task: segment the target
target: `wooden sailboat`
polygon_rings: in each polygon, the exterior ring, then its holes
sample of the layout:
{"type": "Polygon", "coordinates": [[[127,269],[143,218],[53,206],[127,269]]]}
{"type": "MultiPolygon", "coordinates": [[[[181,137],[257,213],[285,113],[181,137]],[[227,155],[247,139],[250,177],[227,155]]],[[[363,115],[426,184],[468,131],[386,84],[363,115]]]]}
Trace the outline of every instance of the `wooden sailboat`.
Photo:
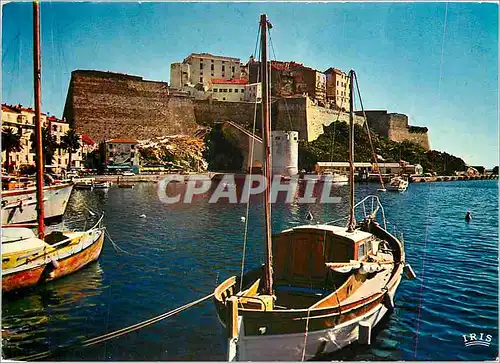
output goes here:
{"type": "Polygon", "coordinates": [[[38,238],[31,229],[12,226],[3,226],[2,235],[2,292],[8,292],[50,281],[77,271],[99,257],[104,239],[104,228],[101,226],[103,215],[92,229],[82,232],[63,232],[55,231],[45,236],[44,217],[43,159],[41,128],[41,77],[39,15],[39,4],[36,0],[33,5],[34,25],[34,69],[35,103],[36,162],[37,173],[36,188],[38,238]]]}
{"type": "MultiPolygon", "coordinates": [[[[380,225],[376,219],[377,212],[383,209],[377,196],[371,196],[358,203],[372,205],[372,212],[366,213],[369,208],[363,206],[364,218],[357,224],[355,219],[354,190],[354,174],[353,71],[351,71],[351,113],[349,130],[350,196],[349,222],[347,227],[326,224],[304,225],[285,230],[271,239],[271,220],[269,200],[270,188],[269,182],[265,193],[266,249],[266,261],[264,266],[246,273],[242,279],[233,275],[215,288],[214,299],[219,319],[228,330],[228,360],[294,361],[314,358],[326,353],[333,352],[357,340],[369,345],[371,329],[379,323],[383,316],[394,308],[394,297],[404,272],[411,271],[408,265],[405,269],[405,255],[403,243],[386,230],[385,219],[380,225]]],[[[263,119],[266,179],[270,181],[269,138],[270,131],[266,63],[266,38],[268,21],[265,15],[261,15],[261,59],[263,119]]]]}

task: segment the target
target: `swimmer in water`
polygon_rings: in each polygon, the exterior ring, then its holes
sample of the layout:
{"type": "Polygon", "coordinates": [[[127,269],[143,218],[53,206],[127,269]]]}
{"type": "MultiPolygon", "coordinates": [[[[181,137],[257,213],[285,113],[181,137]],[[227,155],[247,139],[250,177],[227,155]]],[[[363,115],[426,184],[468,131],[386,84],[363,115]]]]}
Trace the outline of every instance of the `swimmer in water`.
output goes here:
{"type": "Polygon", "coordinates": [[[472,218],[470,211],[469,210],[466,214],[465,219],[468,223],[472,218]]]}

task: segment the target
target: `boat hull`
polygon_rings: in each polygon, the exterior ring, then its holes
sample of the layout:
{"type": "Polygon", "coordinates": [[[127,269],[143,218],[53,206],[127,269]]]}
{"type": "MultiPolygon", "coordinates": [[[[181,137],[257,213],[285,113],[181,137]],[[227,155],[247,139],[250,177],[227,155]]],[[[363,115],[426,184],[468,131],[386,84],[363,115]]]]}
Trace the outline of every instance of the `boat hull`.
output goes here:
{"type": "MultiPolygon", "coordinates": [[[[31,222],[37,220],[36,201],[36,187],[26,188],[27,189],[6,191],[2,192],[2,224],[14,224],[31,222]]],[[[45,219],[53,219],[64,215],[73,187],[73,184],[58,184],[44,187],[44,203],[45,219]]]]}
{"type": "Polygon", "coordinates": [[[99,258],[102,248],[104,240],[104,229],[97,229],[95,230],[86,232],[81,236],[77,237],[78,241],[72,243],[68,246],[51,252],[21,269],[15,268],[2,271],[2,292],[8,292],[25,288],[57,279],[77,271],[99,258]],[[58,265],[55,268],[54,264],[58,265]]]}
{"type": "MultiPolygon", "coordinates": [[[[383,303],[379,303],[372,309],[362,315],[331,328],[313,331],[309,330],[306,338],[306,333],[286,334],[251,336],[247,336],[240,334],[235,344],[236,355],[234,360],[245,361],[298,361],[316,358],[322,355],[334,353],[350,344],[359,340],[359,330],[360,322],[373,328],[378,324],[387,313],[388,309],[383,303]]],[[[400,276],[396,283],[388,293],[393,299],[401,278],[400,276]]],[[[240,331],[244,332],[244,326],[240,326],[240,331]]]]}

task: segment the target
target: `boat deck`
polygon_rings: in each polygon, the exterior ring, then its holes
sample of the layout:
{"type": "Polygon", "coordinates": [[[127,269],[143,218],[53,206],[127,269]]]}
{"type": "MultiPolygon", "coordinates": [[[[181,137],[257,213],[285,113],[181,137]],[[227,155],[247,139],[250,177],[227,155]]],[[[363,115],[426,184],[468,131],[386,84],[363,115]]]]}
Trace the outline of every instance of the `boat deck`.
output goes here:
{"type": "MultiPolygon", "coordinates": [[[[380,271],[372,278],[368,280],[364,283],[351,295],[342,301],[340,305],[346,305],[362,299],[367,298],[383,291],[390,279],[393,268],[388,269],[380,271]]],[[[392,255],[387,254],[383,254],[386,259],[391,258],[392,260],[392,255]]],[[[382,255],[380,252],[378,255],[382,255]]]]}

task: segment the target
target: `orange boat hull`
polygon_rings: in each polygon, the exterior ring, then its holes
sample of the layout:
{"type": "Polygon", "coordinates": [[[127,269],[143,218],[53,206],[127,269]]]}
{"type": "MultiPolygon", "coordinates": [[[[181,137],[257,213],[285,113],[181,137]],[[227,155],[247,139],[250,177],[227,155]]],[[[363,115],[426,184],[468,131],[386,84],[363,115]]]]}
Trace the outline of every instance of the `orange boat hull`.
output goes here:
{"type": "Polygon", "coordinates": [[[79,252],[63,259],[57,260],[58,264],[57,268],[53,268],[51,263],[47,264],[31,269],[10,274],[6,276],[2,276],[2,291],[7,292],[24,288],[51,281],[75,272],[79,270],[88,264],[98,259],[101,252],[104,240],[104,232],[92,245],[79,252]]]}

